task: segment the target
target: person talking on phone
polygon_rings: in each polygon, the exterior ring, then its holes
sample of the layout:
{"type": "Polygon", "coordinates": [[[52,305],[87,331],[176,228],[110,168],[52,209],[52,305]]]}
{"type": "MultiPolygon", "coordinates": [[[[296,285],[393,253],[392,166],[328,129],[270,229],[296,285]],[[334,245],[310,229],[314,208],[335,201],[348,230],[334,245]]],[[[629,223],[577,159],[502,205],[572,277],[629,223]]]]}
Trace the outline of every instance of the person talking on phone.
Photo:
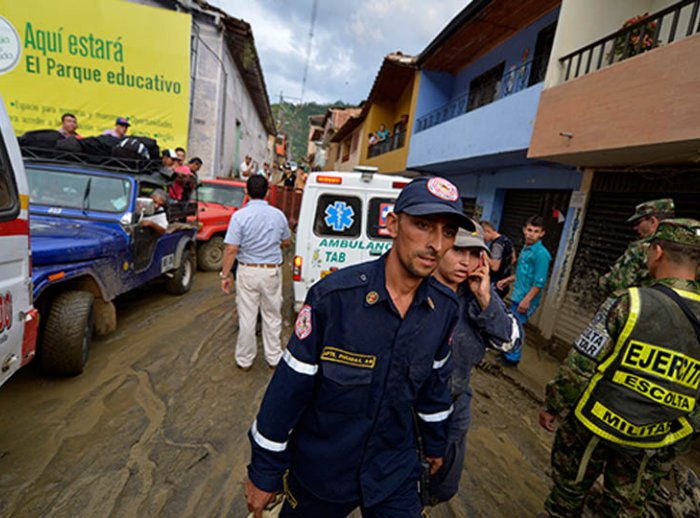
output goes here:
{"type": "Polygon", "coordinates": [[[454,407],[448,423],[448,445],[441,468],[431,478],[429,486],[431,504],[435,504],[449,500],[457,493],[465,457],[467,432],[470,424],[470,407],[472,396],[470,385],[471,369],[483,359],[487,346],[505,353],[513,348],[524,335],[517,319],[509,312],[491,284],[488,257],[490,251],[484,241],[484,231],[478,224],[474,231],[459,230],[452,248],[446,252],[434,274],[435,278],[455,292],[459,302],[459,318],[450,340],[452,351],[453,370],[450,380],[450,389],[454,407]]]}

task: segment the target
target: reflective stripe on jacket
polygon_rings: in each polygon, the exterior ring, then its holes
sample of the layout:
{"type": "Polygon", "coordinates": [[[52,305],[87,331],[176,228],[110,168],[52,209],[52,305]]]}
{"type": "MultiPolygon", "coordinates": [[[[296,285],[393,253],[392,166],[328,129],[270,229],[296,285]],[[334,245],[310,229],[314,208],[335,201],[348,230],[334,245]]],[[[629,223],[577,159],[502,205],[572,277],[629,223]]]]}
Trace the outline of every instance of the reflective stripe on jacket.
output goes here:
{"type": "Polygon", "coordinates": [[[448,341],[456,320],[457,304],[454,294],[430,277],[422,282],[406,315],[401,319],[385,287],[385,258],[334,272],[312,287],[295,325],[295,331],[268,387],[250,435],[253,455],[249,471],[250,480],[259,488],[269,491],[280,490],[283,472],[289,467],[298,481],[309,491],[324,500],[337,503],[359,501],[369,507],[387,498],[402,484],[419,473],[412,410],[416,413],[427,457],[441,457],[446,447],[447,420],[452,410],[448,382],[452,364],[448,341]]]}

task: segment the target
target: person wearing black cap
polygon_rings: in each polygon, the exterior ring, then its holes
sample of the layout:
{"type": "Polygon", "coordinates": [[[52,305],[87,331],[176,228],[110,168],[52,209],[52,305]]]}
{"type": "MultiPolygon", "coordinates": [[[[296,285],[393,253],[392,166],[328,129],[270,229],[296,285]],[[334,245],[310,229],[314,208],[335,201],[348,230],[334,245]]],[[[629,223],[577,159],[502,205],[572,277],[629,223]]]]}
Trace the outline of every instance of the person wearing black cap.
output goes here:
{"type": "Polygon", "coordinates": [[[118,117],[115,122],[115,126],[114,129],[105,130],[102,135],[112,136],[120,139],[126,136],[130,123],[128,119],[124,117],[118,117]]]}
{"type": "Polygon", "coordinates": [[[261,407],[249,433],[252,450],[245,493],[248,509],[261,518],[263,509],[283,487],[286,496],[280,517],[344,517],[359,506],[364,517],[395,516],[419,518],[423,507],[415,487],[422,470],[416,451],[419,439],[432,472],[439,470],[446,447],[447,421],[452,409],[448,380],[452,366],[448,341],[457,319],[458,304],[454,293],[431,276],[445,252],[452,247],[459,225],[474,231],[474,223],[463,214],[458,188],[443,178],[416,178],[401,191],[392,213],[387,214],[386,226],[394,246],[381,259],[345,268],[326,277],[311,287],[296,320],[294,332],[264,396],[261,407]]]}

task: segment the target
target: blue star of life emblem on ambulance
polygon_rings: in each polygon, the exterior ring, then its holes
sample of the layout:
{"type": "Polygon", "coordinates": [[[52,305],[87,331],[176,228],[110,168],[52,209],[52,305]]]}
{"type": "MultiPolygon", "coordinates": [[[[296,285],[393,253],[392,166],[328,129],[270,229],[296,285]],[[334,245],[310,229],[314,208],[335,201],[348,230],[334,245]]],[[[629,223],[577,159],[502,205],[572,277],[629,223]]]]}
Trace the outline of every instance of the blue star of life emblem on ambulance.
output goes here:
{"type": "Polygon", "coordinates": [[[326,216],[324,219],[325,224],[333,229],[334,231],[339,232],[351,227],[354,222],[353,215],[354,217],[354,210],[343,201],[336,201],[335,203],[326,207],[325,212],[326,216]]]}

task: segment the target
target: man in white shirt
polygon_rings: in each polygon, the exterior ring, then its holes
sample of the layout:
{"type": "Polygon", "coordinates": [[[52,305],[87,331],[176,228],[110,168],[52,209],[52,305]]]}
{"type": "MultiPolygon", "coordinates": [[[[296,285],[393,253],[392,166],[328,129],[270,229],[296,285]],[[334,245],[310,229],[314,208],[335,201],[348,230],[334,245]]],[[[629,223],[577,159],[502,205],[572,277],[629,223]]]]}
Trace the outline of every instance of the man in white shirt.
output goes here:
{"type": "Polygon", "coordinates": [[[256,173],[256,166],[252,160],[252,156],[246,154],[244,162],[241,163],[239,171],[241,178],[247,179],[256,173]]]}
{"type": "Polygon", "coordinates": [[[271,368],[276,367],[282,355],[280,339],[282,323],[281,315],[282,297],[282,250],[290,244],[290,230],[284,213],[264,200],[268,187],[268,181],[261,175],[253,174],[247,181],[246,191],[250,199],[246,206],[232,214],[224,241],[225,247],[221,273],[221,290],[230,294],[234,281],[231,271],[236,257],[239,262],[236,281],[236,303],[239,320],[239,329],[235,355],[237,366],[245,372],[251,368],[257,352],[255,329],[258,312],[262,315],[262,334],[265,359],[271,368]]]}
{"type": "Polygon", "coordinates": [[[141,220],[140,225],[144,227],[148,227],[154,230],[159,236],[165,233],[169,224],[165,208],[167,201],[167,196],[164,191],[157,189],[150,196],[154,203],[155,210],[154,215],[146,216],[141,220]]]}

